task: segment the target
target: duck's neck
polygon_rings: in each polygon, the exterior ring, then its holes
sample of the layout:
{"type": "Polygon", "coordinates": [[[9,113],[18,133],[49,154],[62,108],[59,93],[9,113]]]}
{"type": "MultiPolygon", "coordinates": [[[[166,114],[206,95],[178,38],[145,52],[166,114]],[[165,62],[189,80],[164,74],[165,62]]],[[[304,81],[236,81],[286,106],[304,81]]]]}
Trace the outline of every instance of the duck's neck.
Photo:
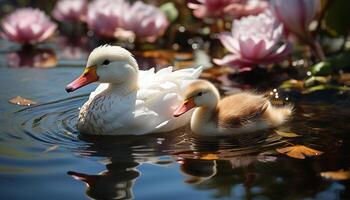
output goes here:
{"type": "Polygon", "coordinates": [[[121,96],[126,96],[133,92],[134,92],[138,90],[138,76],[136,75],[132,77],[128,79],[128,80],[121,83],[109,83],[109,87],[108,92],[111,93],[121,96]]]}
{"type": "Polygon", "coordinates": [[[214,128],[214,123],[212,123],[212,120],[216,117],[214,116],[216,113],[216,106],[208,106],[206,107],[200,107],[195,110],[192,116],[191,121],[191,128],[194,132],[204,134],[209,134],[214,131],[215,127],[214,128]]]}

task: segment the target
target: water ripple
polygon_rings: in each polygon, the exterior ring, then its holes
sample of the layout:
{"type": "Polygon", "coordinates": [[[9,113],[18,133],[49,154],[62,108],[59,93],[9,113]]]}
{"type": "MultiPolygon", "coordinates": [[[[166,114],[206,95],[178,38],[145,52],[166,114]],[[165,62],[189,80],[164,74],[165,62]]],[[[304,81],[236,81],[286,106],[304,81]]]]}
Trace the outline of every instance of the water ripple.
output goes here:
{"type": "Polygon", "coordinates": [[[7,118],[11,119],[10,124],[11,124],[12,136],[19,138],[28,138],[49,146],[56,145],[73,149],[87,144],[78,138],[78,133],[75,127],[79,110],[78,109],[87,98],[87,95],[81,95],[70,98],[63,99],[43,104],[33,106],[22,109],[13,113],[7,118]]]}
{"type": "MultiPolygon", "coordinates": [[[[62,147],[83,156],[104,157],[121,160],[145,160],[149,159],[153,161],[165,156],[169,156],[174,157],[176,161],[178,157],[189,158],[202,158],[209,154],[213,154],[217,155],[214,159],[228,159],[239,156],[256,155],[269,151],[284,145],[288,144],[288,139],[283,138],[275,133],[274,130],[269,130],[247,135],[236,137],[199,137],[191,134],[188,127],[183,128],[170,133],[154,134],[143,136],[92,136],[80,135],[75,126],[78,116],[79,108],[86,100],[89,95],[80,95],[47,103],[29,107],[10,114],[6,119],[12,119],[7,123],[11,125],[4,130],[12,130],[8,133],[0,136],[1,140],[11,139],[12,140],[31,141],[36,148],[41,147],[46,149],[55,146],[62,147]]],[[[310,135],[307,139],[310,143],[318,139],[310,135]]]]}

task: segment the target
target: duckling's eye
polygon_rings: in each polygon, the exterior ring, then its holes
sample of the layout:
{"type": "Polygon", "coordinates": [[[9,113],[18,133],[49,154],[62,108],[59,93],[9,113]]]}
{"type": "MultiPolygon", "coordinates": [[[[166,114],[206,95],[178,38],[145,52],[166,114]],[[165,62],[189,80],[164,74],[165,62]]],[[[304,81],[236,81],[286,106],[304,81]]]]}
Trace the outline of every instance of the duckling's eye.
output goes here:
{"type": "Polygon", "coordinates": [[[200,92],[196,95],[198,96],[202,96],[202,94],[204,93],[200,92]]]}
{"type": "Polygon", "coordinates": [[[107,60],[103,60],[105,61],[101,64],[103,65],[107,65],[111,62],[110,61],[106,59],[107,60]]]}

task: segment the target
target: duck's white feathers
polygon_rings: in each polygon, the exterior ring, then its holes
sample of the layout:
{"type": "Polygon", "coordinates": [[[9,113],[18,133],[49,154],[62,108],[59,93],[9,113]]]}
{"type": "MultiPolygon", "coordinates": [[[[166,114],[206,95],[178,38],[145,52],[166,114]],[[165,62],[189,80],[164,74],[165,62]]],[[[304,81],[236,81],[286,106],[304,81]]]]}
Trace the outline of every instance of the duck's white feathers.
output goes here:
{"type": "Polygon", "coordinates": [[[89,99],[81,109],[78,122],[78,127],[81,131],[92,134],[117,135],[139,135],[154,132],[160,132],[171,131],[184,125],[190,120],[191,112],[188,113],[178,118],[172,116],[176,108],[181,104],[182,100],[181,91],[194,80],[198,78],[202,70],[201,66],[196,69],[192,68],[173,71],[172,66],[161,70],[155,73],[153,68],[147,71],[139,71],[138,86],[137,90],[125,96],[122,96],[109,91],[109,84],[105,83],[98,86],[95,91],[91,93],[89,99]]]}

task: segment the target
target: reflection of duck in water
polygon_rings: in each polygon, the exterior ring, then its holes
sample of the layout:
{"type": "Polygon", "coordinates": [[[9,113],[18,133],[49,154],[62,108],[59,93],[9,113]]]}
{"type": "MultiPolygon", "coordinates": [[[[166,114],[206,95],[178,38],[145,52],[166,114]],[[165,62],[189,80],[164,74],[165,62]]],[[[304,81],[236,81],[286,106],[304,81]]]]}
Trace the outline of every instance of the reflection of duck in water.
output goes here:
{"type": "Polygon", "coordinates": [[[278,108],[273,106],[267,99],[260,95],[245,92],[229,96],[225,98],[221,99],[218,91],[213,84],[207,81],[200,80],[192,83],[186,90],[184,95],[185,99],[184,103],[174,112],[174,116],[176,117],[180,116],[193,108],[197,107],[192,115],[191,124],[192,131],[198,134],[205,135],[228,135],[252,132],[278,126],[284,123],[292,113],[292,109],[290,106],[286,106],[278,108]]]}
{"type": "Polygon", "coordinates": [[[86,194],[91,197],[95,199],[132,199],[133,195],[132,188],[136,179],[141,173],[135,168],[139,164],[136,162],[121,162],[113,163],[106,165],[107,171],[102,172],[97,175],[90,175],[72,171],[67,172],[69,175],[78,180],[85,182],[87,186],[86,194]]]}
{"type": "Polygon", "coordinates": [[[177,134],[181,134],[181,132],[177,132],[172,135],[173,136],[163,137],[163,135],[154,134],[147,136],[133,137],[129,136],[119,137],[93,136],[82,136],[79,138],[89,143],[90,145],[84,149],[79,149],[80,155],[102,158],[104,162],[107,159],[106,171],[93,175],[72,171],[67,173],[76,179],[86,183],[86,194],[95,199],[133,199],[133,186],[140,174],[140,172],[135,168],[145,163],[150,163],[160,165],[166,165],[174,161],[161,159],[161,155],[167,155],[166,150],[170,150],[171,146],[182,141],[181,137],[173,137],[177,134]]]}

